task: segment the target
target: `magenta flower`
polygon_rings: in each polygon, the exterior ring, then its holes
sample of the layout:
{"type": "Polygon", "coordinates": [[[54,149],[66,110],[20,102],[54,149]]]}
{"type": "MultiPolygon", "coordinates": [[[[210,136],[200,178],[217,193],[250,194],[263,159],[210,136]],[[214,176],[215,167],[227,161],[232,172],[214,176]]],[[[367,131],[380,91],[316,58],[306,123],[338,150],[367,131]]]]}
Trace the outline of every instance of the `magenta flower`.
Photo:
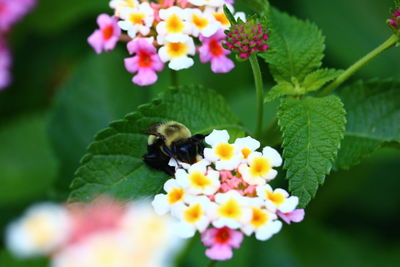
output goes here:
{"type": "Polygon", "coordinates": [[[208,257],[213,260],[217,260],[222,261],[231,259],[233,255],[232,248],[239,249],[240,245],[243,240],[243,233],[239,231],[233,230],[227,227],[221,228],[211,228],[204,231],[201,238],[204,245],[207,246],[211,246],[205,252],[208,257]]]}
{"type": "Polygon", "coordinates": [[[23,16],[27,14],[36,3],[36,0],[0,0],[0,32],[8,32],[12,26],[20,20],[21,20],[23,16]]]}
{"type": "Polygon", "coordinates": [[[5,88],[10,84],[11,80],[10,68],[11,66],[12,61],[11,54],[9,50],[5,41],[0,37],[0,90],[1,90],[5,88]]]}
{"type": "Polygon", "coordinates": [[[277,210],[277,215],[288,224],[292,223],[290,222],[294,222],[296,223],[301,222],[304,218],[305,213],[304,209],[297,209],[291,212],[285,213],[278,211],[277,210]]]}
{"type": "Polygon", "coordinates": [[[111,17],[106,14],[100,14],[97,19],[97,23],[100,29],[94,31],[92,35],[90,35],[88,39],[88,43],[93,47],[97,54],[100,54],[103,50],[108,52],[114,49],[118,41],[121,34],[121,30],[117,23],[117,18],[111,17]]]}
{"type": "Polygon", "coordinates": [[[222,41],[224,41],[226,36],[221,28],[213,35],[209,37],[205,37],[201,35],[199,36],[202,45],[199,49],[200,56],[200,60],[202,63],[211,62],[211,70],[215,73],[226,73],[231,71],[234,67],[234,62],[225,56],[231,53],[231,52],[227,50],[222,47],[222,41]]]}
{"type": "Polygon", "coordinates": [[[144,38],[139,38],[129,42],[127,46],[130,54],[136,54],[135,56],[125,59],[124,61],[126,69],[131,73],[138,73],[132,78],[133,83],[137,84],[141,86],[145,86],[150,85],[156,82],[158,78],[156,72],[159,72],[163,70],[164,65],[159,56],[155,47],[151,42],[144,38]]]}

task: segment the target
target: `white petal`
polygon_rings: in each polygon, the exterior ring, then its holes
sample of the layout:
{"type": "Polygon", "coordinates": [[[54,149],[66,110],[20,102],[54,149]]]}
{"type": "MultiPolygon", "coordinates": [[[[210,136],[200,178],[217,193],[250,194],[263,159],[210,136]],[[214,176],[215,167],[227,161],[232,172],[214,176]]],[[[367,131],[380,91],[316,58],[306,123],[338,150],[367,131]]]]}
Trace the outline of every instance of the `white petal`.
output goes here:
{"type": "Polygon", "coordinates": [[[267,157],[272,165],[273,166],[280,166],[282,163],[282,159],[279,153],[279,152],[272,148],[267,146],[268,147],[264,147],[263,152],[262,151],[264,157],[267,157]]]}
{"type": "Polygon", "coordinates": [[[194,236],[195,234],[195,230],[194,226],[191,225],[186,223],[179,223],[177,227],[180,230],[177,233],[178,236],[182,238],[190,238],[194,236]]]}
{"type": "Polygon", "coordinates": [[[269,181],[275,178],[276,177],[278,172],[276,170],[272,169],[265,175],[265,179],[267,179],[269,181]]]}
{"type": "Polygon", "coordinates": [[[230,137],[227,131],[225,130],[213,130],[213,132],[206,137],[205,138],[205,142],[210,145],[213,146],[219,143],[226,143],[228,142],[230,137]]]}
{"type": "Polygon", "coordinates": [[[159,55],[161,60],[164,62],[166,62],[170,60],[171,59],[170,57],[166,51],[166,47],[164,46],[160,48],[158,52],[159,55]]]}
{"type": "Polygon", "coordinates": [[[176,180],[177,184],[185,188],[188,187],[189,183],[188,177],[189,177],[188,173],[183,169],[178,169],[175,173],[176,180]]]}
{"type": "Polygon", "coordinates": [[[190,58],[186,56],[178,58],[174,59],[171,59],[169,64],[168,67],[174,70],[178,70],[190,68],[194,63],[193,59],[190,58]]]}
{"type": "Polygon", "coordinates": [[[180,187],[176,179],[172,178],[168,180],[167,180],[164,185],[164,187],[163,187],[166,192],[170,192],[171,190],[175,188],[180,187]]]}
{"type": "Polygon", "coordinates": [[[211,162],[216,162],[218,160],[218,156],[215,154],[213,149],[209,148],[205,148],[204,151],[204,155],[205,159],[211,162]]]}
{"type": "Polygon", "coordinates": [[[237,138],[234,144],[241,148],[248,148],[252,151],[253,151],[257,150],[260,146],[260,142],[258,140],[254,139],[249,136],[242,138],[237,138]]]}
{"type": "Polygon", "coordinates": [[[163,215],[167,213],[170,209],[170,207],[167,200],[167,195],[165,194],[159,194],[155,196],[153,202],[152,200],[152,205],[155,211],[158,215],[163,215]]]}
{"type": "Polygon", "coordinates": [[[290,196],[279,208],[279,210],[284,213],[291,212],[297,207],[298,203],[298,197],[294,196],[290,196]]]}
{"type": "Polygon", "coordinates": [[[241,162],[239,155],[237,155],[232,158],[233,159],[227,160],[221,160],[216,162],[216,169],[219,170],[233,170],[237,168],[241,162]]]}

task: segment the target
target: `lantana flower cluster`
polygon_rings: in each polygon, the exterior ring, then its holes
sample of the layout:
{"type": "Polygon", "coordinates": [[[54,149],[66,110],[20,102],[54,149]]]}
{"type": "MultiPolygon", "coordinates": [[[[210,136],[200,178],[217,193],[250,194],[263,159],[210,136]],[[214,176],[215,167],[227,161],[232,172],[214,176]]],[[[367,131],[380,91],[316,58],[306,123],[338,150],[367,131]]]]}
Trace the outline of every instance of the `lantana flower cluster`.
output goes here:
{"type": "Polygon", "coordinates": [[[216,260],[226,260],[232,257],[232,248],[238,248],[243,239],[243,234],[247,236],[254,234],[257,239],[263,241],[267,240],[280,231],[282,226],[281,219],[287,223],[300,222],[304,216],[304,210],[296,208],[298,204],[298,197],[292,196],[284,189],[271,187],[269,182],[275,178],[277,174],[276,168],[282,165],[282,158],[276,150],[268,146],[259,151],[260,142],[250,137],[238,138],[233,143],[229,143],[230,136],[226,130],[215,130],[204,139],[210,147],[204,149],[204,159],[192,165],[178,163],[171,159],[170,166],[176,166],[175,177],[167,181],[164,185],[165,193],[156,195],[152,203],[157,214],[164,214],[169,213],[178,220],[179,235],[184,238],[189,238],[194,236],[196,232],[201,232],[203,244],[208,247],[205,254],[210,258],[216,260]]]}
{"type": "Polygon", "coordinates": [[[15,255],[21,258],[36,256],[49,256],[52,267],[71,267],[84,266],[88,267],[115,266],[153,266],[158,267],[170,266],[174,257],[183,244],[183,240],[175,235],[174,225],[169,217],[156,215],[149,202],[121,203],[103,197],[90,204],[71,204],[67,206],[51,203],[44,203],[35,205],[28,209],[25,215],[9,225],[6,234],[6,243],[10,251],[15,255]]]}
{"type": "MultiPolygon", "coordinates": [[[[198,52],[201,63],[211,62],[211,70],[215,73],[228,73],[234,68],[234,63],[227,56],[231,52],[223,48],[222,43],[226,37],[224,31],[229,28],[230,23],[223,11],[223,5],[227,5],[229,9],[233,12],[233,0],[160,0],[156,2],[151,2],[144,0],[110,0],[110,7],[115,10],[113,16],[102,14],[98,16],[97,21],[99,28],[87,40],[97,53],[104,51],[110,51],[115,48],[117,42],[121,39],[128,41],[127,50],[132,57],[126,58],[124,62],[126,69],[134,75],[132,82],[141,86],[151,85],[157,81],[157,72],[162,71],[166,63],[170,69],[177,71],[189,68],[194,64],[193,56],[198,52]],[[202,45],[196,47],[197,42],[202,45]]],[[[239,12],[234,15],[245,21],[244,13],[239,12]]]]}
{"type": "Polygon", "coordinates": [[[398,3],[399,7],[394,10],[393,10],[392,14],[392,18],[388,19],[387,22],[392,28],[396,30],[400,30],[400,2],[398,3]]]}
{"type": "Polygon", "coordinates": [[[11,53],[8,46],[7,41],[7,35],[11,30],[13,25],[22,19],[36,4],[36,0],[0,0],[0,90],[4,89],[10,85],[11,81],[11,75],[10,71],[12,63],[11,53]]]}

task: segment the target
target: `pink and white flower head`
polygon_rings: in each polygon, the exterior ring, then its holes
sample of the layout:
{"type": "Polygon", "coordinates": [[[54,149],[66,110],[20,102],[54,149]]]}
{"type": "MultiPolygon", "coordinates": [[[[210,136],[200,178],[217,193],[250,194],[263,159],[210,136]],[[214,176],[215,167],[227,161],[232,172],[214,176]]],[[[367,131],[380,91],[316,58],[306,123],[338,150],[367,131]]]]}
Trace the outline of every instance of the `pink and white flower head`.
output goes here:
{"type": "Polygon", "coordinates": [[[135,54],[135,56],[125,59],[124,61],[126,69],[132,74],[137,73],[132,79],[133,83],[137,84],[141,86],[145,86],[150,85],[156,82],[158,78],[156,72],[163,71],[164,65],[159,56],[156,49],[150,40],[145,38],[139,38],[129,42],[127,46],[130,54],[135,54]]]}
{"type": "Polygon", "coordinates": [[[8,32],[12,26],[24,17],[36,4],[36,0],[0,0],[0,33],[8,32]]]}
{"type": "Polygon", "coordinates": [[[0,90],[4,89],[10,85],[11,81],[11,75],[10,70],[12,61],[11,54],[8,47],[7,46],[5,40],[0,37],[0,90]]]}
{"type": "Polygon", "coordinates": [[[211,70],[215,73],[225,73],[229,72],[234,68],[234,64],[232,60],[227,57],[231,52],[222,47],[222,43],[225,39],[225,35],[223,30],[218,30],[213,36],[207,37],[200,35],[200,41],[202,42],[202,46],[199,48],[200,60],[203,63],[211,62],[211,70]]]}
{"type": "Polygon", "coordinates": [[[93,32],[94,33],[88,37],[88,42],[93,48],[99,55],[103,50],[108,52],[114,49],[118,41],[121,34],[121,30],[117,23],[117,18],[111,17],[106,14],[100,14],[97,19],[97,23],[99,27],[99,29],[93,32]]]}
{"type": "Polygon", "coordinates": [[[304,210],[296,210],[299,201],[296,196],[290,196],[288,192],[280,188],[274,189],[267,183],[277,175],[277,171],[271,168],[280,166],[282,162],[279,152],[270,147],[264,147],[262,153],[257,151],[260,147],[260,142],[250,137],[239,138],[235,140],[233,144],[229,143],[230,136],[226,130],[214,130],[204,140],[211,147],[206,147],[203,152],[205,158],[193,165],[187,164],[169,163],[176,167],[175,177],[167,181],[165,185],[166,194],[160,194],[155,197],[152,204],[157,213],[163,214],[169,213],[180,221],[177,228],[181,237],[188,238],[193,236],[196,231],[202,233],[203,243],[211,248],[207,249],[206,254],[209,258],[217,260],[225,260],[232,257],[232,248],[239,247],[243,234],[250,235],[254,234],[257,240],[266,241],[282,229],[281,219],[288,223],[301,221],[304,216],[304,210]],[[230,243],[230,235],[234,233],[241,240],[234,244],[230,243]],[[217,228],[206,229],[210,225],[217,228]]]}
{"type": "Polygon", "coordinates": [[[173,6],[166,9],[161,9],[159,12],[159,16],[161,20],[156,26],[157,34],[157,40],[160,45],[164,44],[166,42],[185,42],[189,37],[189,35],[192,31],[192,25],[188,22],[190,14],[188,9],[183,9],[177,6],[173,6]]]}
{"type": "Polygon", "coordinates": [[[193,59],[188,56],[195,54],[195,46],[192,38],[188,37],[184,41],[176,42],[166,42],[164,46],[159,49],[158,53],[160,57],[163,62],[169,62],[168,65],[169,68],[175,70],[180,70],[190,68],[194,63],[193,59]]]}
{"type": "Polygon", "coordinates": [[[227,227],[223,227],[221,228],[212,228],[208,229],[202,233],[201,239],[204,245],[211,248],[207,249],[205,253],[209,258],[214,260],[223,261],[231,259],[233,255],[232,248],[238,249],[243,241],[243,234],[239,231],[233,230],[227,227]]]}

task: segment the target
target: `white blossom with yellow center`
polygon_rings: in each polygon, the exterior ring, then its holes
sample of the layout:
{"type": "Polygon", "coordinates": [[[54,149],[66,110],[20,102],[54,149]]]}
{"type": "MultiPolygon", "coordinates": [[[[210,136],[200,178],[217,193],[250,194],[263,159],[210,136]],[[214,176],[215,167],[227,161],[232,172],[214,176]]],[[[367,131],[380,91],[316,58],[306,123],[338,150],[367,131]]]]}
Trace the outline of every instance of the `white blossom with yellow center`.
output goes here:
{"type": "Polygon", "coordinates": [[[184,206],[184,200],[187,193],[182,185],[178,183],[177,179],[169,179],[164,185],[164,189],[167,194],[157,194],[152,202],[155,212],[160,215],[163,215],[171,211],[172,214],[174,214],[175,210],[183,206],[184,206]]]}
{"type": "Polygon", "coordinates": [[[270,185],[266,184],[267,185],[257,187],[256,189],[258,197],[265,200],[265,204],[268,209],[275,212],[277,210],[278,210],[284,213],[290,212],[294,211],[297,206],[299,201],[297,196],[289,196],[288,192],[283,189],[277,188],[274,191],[270,185]]]}
{"type": "Polygon", "coordinates": [[[177,169],[175,176],[179,184],[183,185],[190,194],[197,195],[203,194],[206,195],[211,195],[215,193],[219,189],[220,185],[219,176],[219,172],[215,171],[211,169],[207,170],[208,161],[204,160],[190,166],[187,173],[184,169],[177,169]]]}
{"type": "Polygon", "coordinates": [[[27,257],[52,252],[65,242],[68,237],[70,230],[70,221],[67,213],[63,207],[55,204],[45,203],[43,204],[33,206],[27,211],[25,216],[14,222],[7,228],[6,237],[8,246],[11,252],[20,257],[27,257]]]}
{"type": "Polygon", "coordinates": [[[139,32],[141,34],[144,36],[148,35],[154,20],[154,11],[150,6],[148,2],[143,2],[136,8],[122,8],[120,16],[122,20],[118,22],[119,27],[127,32],[130,37],[135,38],[139,32]]]}
{"type": "Polygon", "coordinates": [[[203,232],[207,228],[210,223],[210,219],[209,212],[215,204],[210,201],[206,196],[193,196],[187,199],[188,206],[181,208],[177,213],[178,218],[181,220],[177,227],[179,230],[178,235],[183,238],[189,238],[194,236],[196,230],[203,232]]]}
{"type": "Polygon", "coordinates": [[[203,13],[201,10],[197,9],[189,9],[189,21],[192,25],[192,35],[196,37],[200,34],[205,37],[209,37],[216,33],[220,26],[217,22],[213,16],[208,13],[203,13]]]}
{"type": "Polygon", "coordinates": [[[240,195],[237,191],[232,190],[225,193],[218,193],[215,197],[215,201],[218,205],[213,207],[211,210],[211,217],[213,220],[213,225],[218,228],[226,226],[232,229],[236,229],[241,227],[246,221],[248,221],[251,215],[251,211],[249,210],[248,205],[249,199],[240,195]]]}
{"type": "MultiPolygon", "coordinates": [[[[206,14],[210,14],[214,17],[216,21],[220,23],[220,28],[221,26],[224,30],[229,29],[230,25],[230,23],[224,12],[223,7],[216,8],[210,7],[206,7],[204,11],[206,14]]],[[[242,21],[246,21],[246,17],[244,12],[238,12],[234,13],[234,9],[232,5],[228,4],[226,4],[226,5],[230,11],[234,14],[235,19],[239,19],[239,17],[242,21]]]]}
{"type": "Polygon", "coordinates": [[[192,58],[188,57],[188,55],[195,55],[195,46],[192,38],[187,37],[184,42],[166,42],[164,46],[159,49],[158,53],[160,57],[163,62],[169,62],[168,67],[174,70],[186,69],[192,66],[194,62],[192,58]]]}
{"type": "MultiPolygon", "coordinates": [[[[174,158],[171,158],[168,163],[169,166],[174,167],[175,167],[175,170],[177,170],[181,168],[188,170],[190,168],[191,164],[180,161],[174,158]]],[[[197,155],[196,158],[196,162],[198,162],[203,161],[203,163],[205,163],[206,167],[210,163],[202,160],[204,159],[199,155],[197,155]]]]}
{"type": "Polygon", "coordinates": [[[252,152],[248,157],[248,164],[242,164],[238,169],[243,178],[248,184],[253,185],[262,185],[276,177],[277,173],[278,172],[271,167],[276,167],[282,165],[282,159],[279,153],[274,149],[270,147],[265,147],[262,153],[258,152],[252,152]]]}
{"type": "Polygon", "coordinates": [[[260,147],[260,142],[248,136],[247,137],[241,138],[237,138],[234,143],[234,144],[240,152],[241,154],[242,162],[247,162],[247,159],[250,154],[255,151],[260,147]]]}
{"type": "Polygon", "coordinates": [[[250,234],[255,233],[256,238],[259,240],[264,241],[270,238],[274,234],[278,233],[282,227],[282,223],[277,220],[277,216],[273,213],[264,208],[263,209],[261,205],[257,204],[250,207],[251,212],[251,216],[248,222],[242,227],[242,231],[247,235],[252,235],[250,234]]]}
{"type": "Polygon", "coordinates": [[[134,0],[111,0],[109,5],[110,5],[111,8],[115,10],[115,15],[119,17],[121,14],[123,9],[128,8],[132,9],[137,8],[138,4],[139,5],[138,1],[134,0]]]}
{"type": "Polygon", "coordinates": [[[192,30],[192,25],[188,22],[189,16],[189,9],[183,9],[177,6],[173,6],[166,9],[160,9],[159,14],[161,21],[157,24],[156,28],[157,34],[157,40],[160,45],[164,44],[167,42],[186,42],[192,30]]]}
{"type": "Polygon", "coordinates": [[[233,170],[237,168],[241,160],[241,154],[237,150],[236,145],[228,143],[229,139],[229,133],[225,130],[213,130],[213,132],[206,137],[204,141],[212,147],[210,148],[204,148],[204,157],[209,161],[215,163],[216,170],[233,170]]]}

